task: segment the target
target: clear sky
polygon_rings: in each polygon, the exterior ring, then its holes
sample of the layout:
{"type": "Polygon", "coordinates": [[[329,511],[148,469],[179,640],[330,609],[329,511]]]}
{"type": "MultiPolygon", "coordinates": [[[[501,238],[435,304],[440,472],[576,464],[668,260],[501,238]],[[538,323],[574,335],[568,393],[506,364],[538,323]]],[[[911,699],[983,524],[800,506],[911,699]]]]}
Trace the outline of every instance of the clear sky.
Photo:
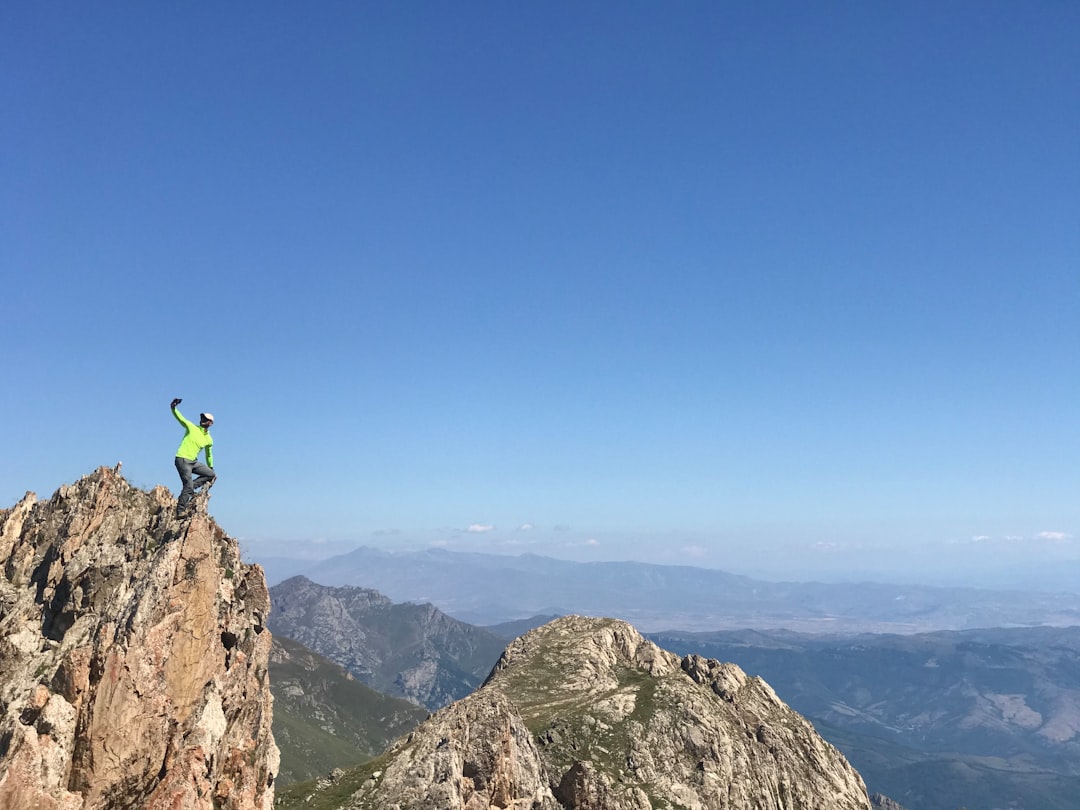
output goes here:
{"type": "Polygon", "coordinates": [[[870,552],[929,570],[1080,559],[1080,10],[1078,2],[536,3],[7,3],[0,7],[0,413],[5,425],[0,505],[11,506],[28,488],[41,495],[117,459],[133,484],[179,488],[172,462],[181,434],[167,406],[178,395],[188,417],[212,410],[218,475],[211,511],[251,554],[316,553],[362,545],[526,551],[578,559],[643,559],[785,575],[871,568],[870,552]]]}

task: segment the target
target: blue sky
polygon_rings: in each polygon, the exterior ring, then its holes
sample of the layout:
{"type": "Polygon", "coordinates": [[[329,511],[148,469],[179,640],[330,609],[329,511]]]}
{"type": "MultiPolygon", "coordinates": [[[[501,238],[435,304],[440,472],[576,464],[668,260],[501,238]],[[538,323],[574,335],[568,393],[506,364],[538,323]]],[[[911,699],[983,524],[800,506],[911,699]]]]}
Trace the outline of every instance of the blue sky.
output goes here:
{"type": "Polygon", "coordinates": [[[1080,318],[1080,5],[1073,3],[386,3],[88,4],[57,2],[0,8],[0,263],[5,281],[0,313],[1,414],[7,427],[0,504],[11,506],[28,488],[42,494],[117,459],[134,484],[177,486],[171,459],[181,436],[167,406],[178,395],[188,416],[214,411],[218,482],[211,511],[251,554],[323,553],[360,544],[534,552],[583,559],[645,559],[787,575],[870,570],[873,564],[960,569],[1080,559],[1080,318]]]}

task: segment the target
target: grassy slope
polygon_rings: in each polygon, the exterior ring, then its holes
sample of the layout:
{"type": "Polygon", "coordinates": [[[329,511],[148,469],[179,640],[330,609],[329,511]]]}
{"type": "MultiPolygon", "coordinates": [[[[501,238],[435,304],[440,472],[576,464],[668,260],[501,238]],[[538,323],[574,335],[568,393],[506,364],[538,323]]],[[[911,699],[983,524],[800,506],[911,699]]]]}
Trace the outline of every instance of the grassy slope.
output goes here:
{"type": "Polygon", "coordinates": [[[332,769],[351,766],[375,756],[392,740],[417,726],[428,714],[422,707],[379,693],[354,679],[340,666],[283,637],[275,637],[274,641],[280,648],[270,666],[271,687],[275,698],[273,730],[282,754],[281,770],[277,783],[278,787],[324,775],[332,769]]]}

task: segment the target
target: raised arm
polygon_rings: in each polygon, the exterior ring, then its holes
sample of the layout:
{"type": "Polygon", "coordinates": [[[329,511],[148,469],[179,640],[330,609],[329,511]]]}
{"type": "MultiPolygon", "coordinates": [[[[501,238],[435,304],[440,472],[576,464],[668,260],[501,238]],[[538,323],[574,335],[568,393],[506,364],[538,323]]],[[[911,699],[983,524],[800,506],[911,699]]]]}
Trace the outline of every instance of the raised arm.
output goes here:
{"type": "Polygon", "coordinates": [[[182,401],[178,398],[173,400],[170,406],[172,413],[179,423],[187,429],[192,429],[196,426],[185,418],[178,409],[177,405],[182,401]]]}

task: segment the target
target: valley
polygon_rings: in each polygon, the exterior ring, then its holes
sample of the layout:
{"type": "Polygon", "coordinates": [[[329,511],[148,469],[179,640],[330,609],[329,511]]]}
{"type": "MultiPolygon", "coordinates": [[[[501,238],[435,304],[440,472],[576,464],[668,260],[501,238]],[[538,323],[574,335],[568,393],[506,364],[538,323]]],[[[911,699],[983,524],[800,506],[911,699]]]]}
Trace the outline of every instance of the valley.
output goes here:
{"type": "MultiPolygon", "coordinates": [[[[1068,810],[1080,804],[1080,638],[1080,627],[1037,626],[899,633],[803,633],[781,628],[698,631],[664,630],[645,634],[663,649],[735,663],[750,675],[759,675],[849,758],[866,780],[870,791],[883,793],[911,810],[943,810],[1014,807],[1030,810],[1068,810]]],[[[473,676],[461,678],[460,658],[442,649],[437,632],[428,636],[414,627],[405,646],[426,653],[376,677],[366,663],[355,671],[358,676],[400,692],[400,684],[413,681],[418,660],[426,661],[428,681],[448,683],[456,678],[456,691],[443,691],[444,704],[469,694],[496,660],[503,645],[556,617],[553,612],[472,629],[487,645],[469,646],[473,676]]],[[[338,661],[360,661],[354,640],[368,636],[385,640],[387,631],[369,628],[361,617],[369,607],[349,612],[342,605],[383,605],[372,615],[390,616],[389,600],[369,588],[318,585],[303,577],[271,588],[271,595],[302,587],[310,600],[335,599],[336,608],[323,612],[341,624],[336,628],[291,623],[292,632],[323,639],[323,654],[338,661]],[[347,638],[345,648],[335,651],[326,639],[347,638]]],[[[433,629],[457,624],[432,605],[397,606],[429,617],[433,629]]],[[[590,594],[582,585],[580,603],[595,604],[600,592],[610,598],[615,589],[601,576],[590,594]]],[[[653,580],[660,585],[698,577],[715,582],[714,574],[679,570],[653,580]]],[[[806,592],[791,584],[783,586],[791,601],[806,592]]],[[[561,569],[562,563],[529,561],[523,565],[561,569]]],[[[450,587],[437,576],[429,585],[432,590],[450,587]]],[[[1006,592],[997,604],[1003,606],[1019,596],[1006,592]]],[[[506,593],[489,574],[486,580],[497,593],[506,593]]],[[[992,604],[992,594],[978,594],[983,604],[992,604]]],[[[821,596],[841,605],[846,598],[821,596]]],[[[808,586],[810,592],[822,593],[824,586],[808,586]]],[[[716,601],[726,604],[732,600],[720,594],[716,601]]],[[[800,625],[792,603],[793,625],[800,625]]],[[[879,617],[896,619],[880,610],[879,617]]],[[[745,588],[737,577],[729,581],[745,588]]]]}

